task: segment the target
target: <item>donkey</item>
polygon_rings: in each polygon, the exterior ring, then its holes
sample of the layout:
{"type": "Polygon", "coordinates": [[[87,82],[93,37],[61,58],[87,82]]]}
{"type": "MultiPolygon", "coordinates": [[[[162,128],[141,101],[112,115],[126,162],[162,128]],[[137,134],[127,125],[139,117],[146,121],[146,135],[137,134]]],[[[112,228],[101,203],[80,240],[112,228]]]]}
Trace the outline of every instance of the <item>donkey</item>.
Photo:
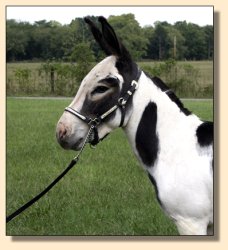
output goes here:
{"type": "Polygon", "coordinates": [[[213,223],[213,122],[202,122],[198,117],[186,109],[174,93],[158,77],[150,77],[143,72],[132,59],[129,52],[119,40],[114,30],[104,17],[99,17],[99,21],[102,27],[102,31],[88,18],[84,18],[95,39],[107,56],[91,70],[83,80],[73,101],[65,110],[57,124],[56,132],[57,140],[64,149],[80,150],[88,136],[88,131],[92,129],[92,136],[90,135],[88,141],[91,145],[95,145],[116,128],[122,127],[136,156],[148,175],[155,189],[158,201],[163,209],[174,221],[181,235],[206,235],[208,226],[213,223]]]}

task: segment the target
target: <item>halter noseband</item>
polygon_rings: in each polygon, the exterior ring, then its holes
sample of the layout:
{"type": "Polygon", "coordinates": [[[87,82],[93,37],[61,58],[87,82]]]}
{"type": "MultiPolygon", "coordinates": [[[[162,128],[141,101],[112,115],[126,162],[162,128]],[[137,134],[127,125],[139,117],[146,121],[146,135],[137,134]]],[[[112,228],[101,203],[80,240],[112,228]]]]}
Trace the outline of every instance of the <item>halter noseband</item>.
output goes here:
{"type": "Polygon", "coordinates": [[[137,82],[139,79],[141,74],[141,70],[139,70],[136,79],[131,82],[131,86],[130,87],[124,95],[118,99],[117,104],[116,104],[100,116],[93,118],[88,117],[83,115],[79,112],[70,107],[66,107],[65,110],[66,111],[70,113],[80,119],[91,127],[93,127],[93,138],[94,139],[90,140],[90,144],[95,145],[99,142],[97,127],[106,117],[113,113],[116,109],[120,108],[121,114],[121,119],[119,127],[122,127],[125,119],[126,109],[125,111],[126,105],[129,99],[133,94],[137,88],[138,86],[138,82],[137,82]]]}

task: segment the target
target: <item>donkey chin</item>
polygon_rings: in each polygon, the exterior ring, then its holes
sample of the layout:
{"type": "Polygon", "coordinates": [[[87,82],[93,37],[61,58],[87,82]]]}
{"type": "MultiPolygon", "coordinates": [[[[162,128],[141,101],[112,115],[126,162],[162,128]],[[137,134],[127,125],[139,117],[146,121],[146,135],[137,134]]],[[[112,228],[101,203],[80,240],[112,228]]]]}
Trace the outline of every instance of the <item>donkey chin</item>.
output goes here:
{"type": "Polygon", "coordinates": [[[58,142],[61,146],[63,148],[66,150],[72,150],[79,151],[82,147],[84,140],[84,138],[73,139],[72,137],[69,139],[63,139],[61,138],[57,135],[56,135],[58,142]]]}

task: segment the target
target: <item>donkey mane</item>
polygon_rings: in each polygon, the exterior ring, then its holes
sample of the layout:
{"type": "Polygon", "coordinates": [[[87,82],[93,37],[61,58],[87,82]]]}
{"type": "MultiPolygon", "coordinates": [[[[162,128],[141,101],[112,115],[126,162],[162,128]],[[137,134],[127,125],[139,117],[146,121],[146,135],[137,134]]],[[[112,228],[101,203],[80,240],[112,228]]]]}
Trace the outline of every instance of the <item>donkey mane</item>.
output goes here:
{"type": "Polygon", "coordinates": [[[183,113],[187,116],[193,113],[190,111],[186,108],[184,106],[180,99],[177,97],[173,90],[170,89],[159,77],[155,76],[151,76],[147,73],[144,72],[148,78],[150,78],[155,85],[159,88],[161,89],[161,91],[165,92],[170,99],[178,106],[183,113]]]}

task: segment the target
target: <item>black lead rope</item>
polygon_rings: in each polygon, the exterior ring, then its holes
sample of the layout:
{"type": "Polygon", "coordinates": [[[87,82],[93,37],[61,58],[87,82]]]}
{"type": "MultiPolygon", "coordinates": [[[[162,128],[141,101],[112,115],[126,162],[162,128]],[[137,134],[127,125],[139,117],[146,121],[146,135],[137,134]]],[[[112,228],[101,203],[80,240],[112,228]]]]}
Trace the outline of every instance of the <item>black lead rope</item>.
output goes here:
{"type": "Polygon", "coordinates": [[[63,178],[66,174],[77,162],[78,161],[73,159],[66,169],[48,186],[40,193],[36,196],[33,198],[28,202],[22,206],[17,210],[11,214],[12,215],[7,216],[6,221],[7,223],[20,214],[25,210],[28,208],[37,201],[43,196],[55,185],[63,178]]]}
{"type": "Polygon", "coordinates": [[[6,218],[6,223],[10,222],[10,221],[32,205],[36,202],[42,197],[64,177],[74,165],[78,162],[80,154],[81,154],[86,144],[86,143],[90,137],[95,127],[94,125],[91,125],[85,140],[83,144],[81,149],[76,157],[73,158],[73,159],[65,170],[49,185],[41,192],[36,196],[29,201],[14,212],[8,216],[6,218]]]}
{"type": "Polygon", "coordinates": [[[54,186],[61,180],[74,165],[78,162],[80,154],[81,154],[85,146],[87,141],[89,141],[92,146],[96,145],[99,141],[99,139],[97,133],[97,125],[99,125],[102,120],[112,113],[118,108],[120,108],[121,112],[121,116],[120,127],[123,125],[126,111],[125,106],[129,99],[134,93],[137,88],[138,84],[137,82],[140,77],[141,73],[141,70],[138,70],[138,73],[135,81],[134,79],[131,83],[130,89],[127,91],[123,97],[119,98],[118,103],[106,112],[99,117],[97,117],[94,119],[89,118],[81,114],[72,108],[70,107],[65,108],[65,111],[69,112],[75,116],[79,118],[88,124],[90,127],[87,135],[81,149],[78,154],[70,163],[66,169],[48,186],[40,193],[13,213],[6,218],[7,223],[20,214],[32,205],[42,197],[54,186]],[[91,140],[91,136],[93,137],[91,140]]]}

